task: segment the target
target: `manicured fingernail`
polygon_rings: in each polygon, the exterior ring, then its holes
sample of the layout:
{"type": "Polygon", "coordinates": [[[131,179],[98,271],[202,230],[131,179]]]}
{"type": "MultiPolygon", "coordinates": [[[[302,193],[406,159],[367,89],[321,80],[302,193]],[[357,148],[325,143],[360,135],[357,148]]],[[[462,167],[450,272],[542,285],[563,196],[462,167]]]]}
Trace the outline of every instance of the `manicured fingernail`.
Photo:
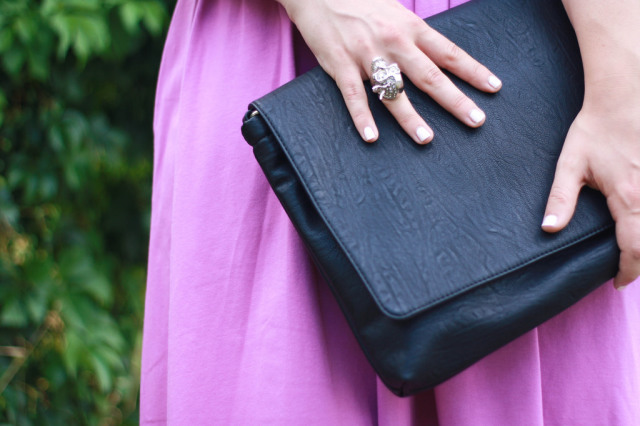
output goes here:
{"type": "Polygon", "coordinates": [[[551,214],[544,217],[542,224],[542,227],[552,227],[556,225],[558,221],[558,217],[555,215],[551,214]]]}
{"type": "Polygon", "coordinates": [[[417,128],[416,133],[417,136],[420,142],[424,142],[431,137],[431,132],[424,127],[421,126],[417,128]]]}
{"type": "Polygon", "coordinates": [[[494,88],[496,89],[500,87],[501,87],[502,83],[500,79],[493,75],[491,75],[488,80],[489,84],[494,88]]]}
{"type": "Polygon", "coordinates": [[[485,119],[485,113],[478,109],[473,109],[470,113],[469,115],[471,120],[475,123],[479,123],[485,119]]]}
{"type": "Polygon", "coordinates": [[[371,141],[376,137],[372,128],[367,126],[367,127],[364,128],[364,136],[366,141],[371,141]]]}
{"type": "Polygon", "coordinates": [[[617,287],[618,292],[619,291],[622,291],[628,287],[628,285],[625,285],[617,287]]]}

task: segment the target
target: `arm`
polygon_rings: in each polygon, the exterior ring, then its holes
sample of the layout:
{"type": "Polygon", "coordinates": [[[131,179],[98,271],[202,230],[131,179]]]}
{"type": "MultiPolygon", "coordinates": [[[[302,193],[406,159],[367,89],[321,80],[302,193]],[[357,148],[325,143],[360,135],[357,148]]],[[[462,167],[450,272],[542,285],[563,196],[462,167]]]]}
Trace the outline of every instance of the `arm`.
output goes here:
{"type": "MultiPolygon", "coordinates": [[[[460,120],[471,127],[479,127],[485,120],[485,114],[447,78],[440,68],[446,68],[479,89],[488,92],[497,92],[502,84],[491,72],[433,29],[395,0],[278,0],[283,6],[323,68],[336,82],[342,93],[347,107],[357,129],[365,141],[374,142],[379,136],[368,105],[363,80],[369,78],[371,62],[376,57],[382,57],[390,63],[395,61],[412,82],[460,120]]],[[[412,106],[406,94],[402,93],[396,99],[382,101],[403,128],[418,143],[428,143],[433,137],[433,132],[412,106]]]]}
{"type": "Polygon", "coordinates": [[[585,80],[585,97],[583,106],[570,129],[559,159],[542,227],[546,231],[555,232],[564,228],[572,218],[580,188],[585,185],[598,189],[606,196],[609,208],[616,223],[616,237],[621,253],[618,273],[613,283],[619,290],[640,276],[640,24],[640,2],[636,0],[563,0],[566,9],[577,35],[583,61],[585,80]]]}

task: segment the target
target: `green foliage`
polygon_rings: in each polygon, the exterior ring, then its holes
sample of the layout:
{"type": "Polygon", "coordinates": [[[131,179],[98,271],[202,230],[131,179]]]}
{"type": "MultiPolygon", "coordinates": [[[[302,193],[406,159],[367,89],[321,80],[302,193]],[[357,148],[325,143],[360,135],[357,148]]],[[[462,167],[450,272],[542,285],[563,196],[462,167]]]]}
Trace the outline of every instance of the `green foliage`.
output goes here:
{"type": "Polygon", "coordinates": [[[153,96],[163,37],[172,5],[170,0],[0,0],[0,425],[137,424],[137,404],[143,301],[150,202],[153,96]]]}

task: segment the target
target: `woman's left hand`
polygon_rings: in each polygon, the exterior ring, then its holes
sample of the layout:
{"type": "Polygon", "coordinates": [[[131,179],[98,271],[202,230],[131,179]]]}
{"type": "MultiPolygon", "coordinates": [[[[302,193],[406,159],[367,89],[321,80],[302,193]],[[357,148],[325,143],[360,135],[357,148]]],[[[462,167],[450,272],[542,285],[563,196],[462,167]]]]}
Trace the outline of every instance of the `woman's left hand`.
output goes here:
{"type": "Polygon", "coordinates": [[[625,79],[613,77],[588,94],[582,109],[571,126],[558,162],[554,181],[551,190],[542,227],[545,231],[556,232],[564,228],[572,217],[581,187],[587,185],[600,191],[606,196],[609,209],[616,224],[617,243],[621,251],[618,273],[614,280],[615,287],[621,289],[640,276],[640,79],[625,86],[625,79]]]}

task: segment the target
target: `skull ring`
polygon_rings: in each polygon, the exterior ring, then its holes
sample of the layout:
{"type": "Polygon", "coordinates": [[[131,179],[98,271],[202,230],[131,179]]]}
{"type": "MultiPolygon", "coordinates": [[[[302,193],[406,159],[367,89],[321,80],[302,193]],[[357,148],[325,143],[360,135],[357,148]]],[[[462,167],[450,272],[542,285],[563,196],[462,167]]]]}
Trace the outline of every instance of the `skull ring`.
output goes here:
{"type": "Polygon", "coordinates": [[[388,64],[382,57],[375,57],[371,64],[371,83],[373,92],[379,95],[380,100],[384,99],[391,100],[395,99],[399,93],[402,93],[404,89],[404,85],[400,70],[396,63],[388,64]]]}

